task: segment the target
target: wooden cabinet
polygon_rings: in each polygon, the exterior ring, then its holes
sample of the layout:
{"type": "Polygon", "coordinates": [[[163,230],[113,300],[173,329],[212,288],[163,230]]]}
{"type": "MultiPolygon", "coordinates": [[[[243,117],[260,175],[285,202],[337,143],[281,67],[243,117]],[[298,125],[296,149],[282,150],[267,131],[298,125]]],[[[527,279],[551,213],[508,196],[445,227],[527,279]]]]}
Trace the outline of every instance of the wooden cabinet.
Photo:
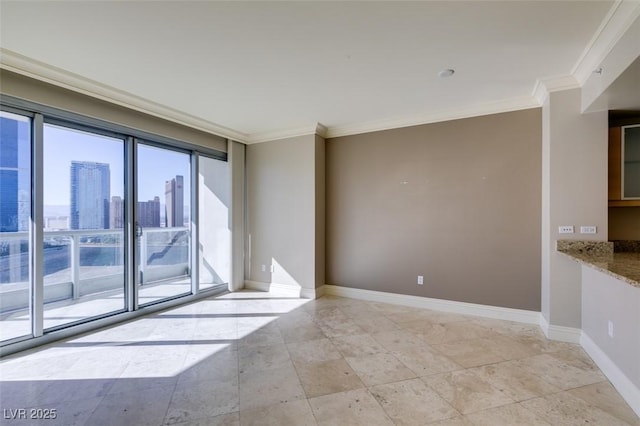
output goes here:
{"type": "Polygon", "coordinates": [[[623,199],[622,184],[624,177],[622,143],[622,134],[624,127],[609,127],[608,156],[608,191],[609,207],[625,207],[640,206],[640,199],[623,199]]]}

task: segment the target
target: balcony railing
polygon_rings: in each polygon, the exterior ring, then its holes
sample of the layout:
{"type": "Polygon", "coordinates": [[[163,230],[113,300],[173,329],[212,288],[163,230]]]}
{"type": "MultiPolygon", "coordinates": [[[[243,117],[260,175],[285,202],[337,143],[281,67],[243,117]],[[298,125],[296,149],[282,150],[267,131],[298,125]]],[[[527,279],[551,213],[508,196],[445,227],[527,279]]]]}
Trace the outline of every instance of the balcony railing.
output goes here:
{"type": "MultiPolygon", "coordinates": [[[[121,229],[107,229],[103,230],[80,230],[44,231],[44,296],[45,302],[79,298],[111,290],[124,289],[125,273],[125,247],[124,234],[121,229]]],[[[175,278],[188,276],[190,272],[189,227],[174,227],[172,228],[144,228],[137,239],[139,286],[175,278]]],[[[2,232],[0,236],[0,312],[27,308],[29,299],[29,267],[28,232],[2,232]]]]}

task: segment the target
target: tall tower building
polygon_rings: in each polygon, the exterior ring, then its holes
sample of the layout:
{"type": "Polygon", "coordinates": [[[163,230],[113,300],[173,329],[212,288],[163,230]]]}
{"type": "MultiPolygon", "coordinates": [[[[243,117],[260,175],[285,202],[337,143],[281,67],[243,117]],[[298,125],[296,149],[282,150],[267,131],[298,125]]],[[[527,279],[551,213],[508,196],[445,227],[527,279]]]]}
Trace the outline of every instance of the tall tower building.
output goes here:
{"type": "Polygon", "coordinates": [[[166,181],[165,186],[165,191],[166,227],[180,227],[184,226],[184,197],[183,176],[178,175],[170,181],[166,181]]]}
{"type": "Polygon", "coordinates": [[[70,210],[71,225],[71,229],[108,229],[110,225],[109,221],[110,199],[110,169],[108,164],[94,162],[72,161],[71,166],[70,184],[71,202],[70,210]]]}
{"type": "Polygon", "coordinates": [[[160,198],[156,196],[154,200],[150,200],[145,202],[138,202],[138,222],[140,226],[145,227],[160,227],[160,198]]]}
{"type": "Polygon", "coordinates": [[[111,196],[109,220],[110,224],[109,229],[120,229],[124,227],[124,203],[123,199],[119,196],[111,196]]]}
{"type": "Polygon", "coordinates": [[[27,229],[30,212],[30,132],[28,121],[20,121],[15,119],[0,117],[0,232],[10,232],[23,231],[27,229]]]}

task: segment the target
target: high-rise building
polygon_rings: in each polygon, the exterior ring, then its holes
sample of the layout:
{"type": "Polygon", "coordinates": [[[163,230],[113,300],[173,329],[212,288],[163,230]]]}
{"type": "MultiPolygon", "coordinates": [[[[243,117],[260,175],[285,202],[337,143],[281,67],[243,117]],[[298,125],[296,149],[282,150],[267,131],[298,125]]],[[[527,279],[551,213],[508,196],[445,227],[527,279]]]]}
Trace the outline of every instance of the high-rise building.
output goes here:
{"type": "Polygon", "coordinates": [[[183,176],[177,175],[176,177],[165,183],[165,207],[166,227],[180,227],[184,226],[184,197],[183,176]]]}
{"type": "Polygon", "coordinates": [[[109,216],[110,204],[110,169],[108,164],[94,162],[72,161],[71,166],[70,184],[71,202],[70,210],[71,229],[108,229],[110,225],[109,216]]]}
{"type": "Polygon", "coordinates": [[[124,202],[121,196],[111,196],[109,220],[109,229],[120,229],[124,227],[124,202]]]}
{"type": "Polygon", "coordinates": [[[140,226],[145,227],[160,227],[160,200],[157,196],[152,200],[144,202],[138,201],[138,222],[140,226]]]}
{"type": "Polygon", "coordinates": [[[27,231],[30,209],[30,142],[28,121],[22,121],[10,118],[0,117],[0,232],[27,231]]]}

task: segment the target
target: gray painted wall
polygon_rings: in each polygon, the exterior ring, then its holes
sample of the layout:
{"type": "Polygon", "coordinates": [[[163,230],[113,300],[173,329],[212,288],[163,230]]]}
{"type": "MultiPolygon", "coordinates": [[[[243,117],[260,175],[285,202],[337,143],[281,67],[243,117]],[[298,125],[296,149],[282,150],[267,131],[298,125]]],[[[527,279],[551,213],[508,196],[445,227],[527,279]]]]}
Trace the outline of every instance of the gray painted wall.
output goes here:
{"type": "Polygon", "coordinates": [[[327,284],[538,311],[540,306],[541,150],[541,109],[520,111],[330,139],[326,141],[327,167],[327,278],[327,284]],[[417,275],[424,275],[424,286],[417,285],[417,275]]]}
{"type": "Polygon", "coordinates": [[[542,313],[548,324],[567,327],[580,328],[581,320],[581,278],[579,265],[565,256],[558,254],[554,248],[557,239],[607,240],[608,158],[608,115],[606,111],[581,114],[581,89],[573,89],[550,94],[543,107],[542,212],[542,313]],[[581,225],[595,225],[599,232],[594,235],[585,235],[578,233],[581,225]],[[558,226],[573,225],[578,232],[571,234],[558,234],[558,226]]]}
{"type": "Polygon", "coordinates": [[[323,169],[322,140],[313,135],[304,136],[256,144],[247,146],[247,203],[249,250],[249,269],[247,279],[251,281],[296,286],[306,289],[313,289],[323,284],[322,280],[322,254],[317,253],[324,243],[317,239],[324,239],[322,217],[316,218],[322,210],[323,169]],[[275,269],[270,272],[271,264],[275,269]]]}

